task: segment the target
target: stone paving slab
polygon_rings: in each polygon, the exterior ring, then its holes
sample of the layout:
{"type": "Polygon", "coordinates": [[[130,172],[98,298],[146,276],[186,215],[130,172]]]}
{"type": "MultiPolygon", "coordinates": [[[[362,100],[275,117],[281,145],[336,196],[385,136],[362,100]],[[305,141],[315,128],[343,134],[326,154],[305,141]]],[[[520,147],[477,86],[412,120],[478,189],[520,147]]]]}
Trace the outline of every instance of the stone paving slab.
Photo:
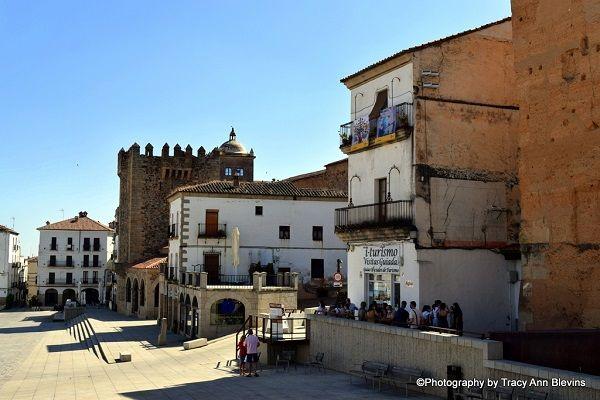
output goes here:
{"type": "MultiPolygon", "coordinates": [[[[108,364],[80,346],[74,337],[69,334],[62,323],[62,330],[48,324],[57,324],[50,322],[40,322],[34,326],[23,318],[32,313],[25,313],[17,317],[0,312],[0,334],[0,345],[19,342],[23,330],[29,329],[36,333],[35,337],[26,339],[29,353],[23,352],[18,365],[13,364],[11,372],[0,379],[0,400],[31,399],[192,399],[307,399],[326,396],[331,399],[388,399],[402,397],[399,393],[389,391],[377,392],[355,379],[352,385],[347,375],[334,372],[308,374],[301,368],[289,372],[263,371],[260,377],[241,377],[236,373],[226,369],[216,369],[217,361],[224,365],[225,360],[233,358],[235,340],[233,336],[210,342],[208,346],[184,352],[181,338],[171,334],[168,338],[168,346],[158,348],[154,344],[157,338],[158,328],[155,321],[142,321],[129,318],[104,310],[88,311],[88,317],[95,331],[100,333],[105,340],[102,344],[114,354],[121,350],[130,351],[133,358],[132,362],[108,364]]],[[[432,399],[429,397],[412,395],[411,399],[432,399]]]]}

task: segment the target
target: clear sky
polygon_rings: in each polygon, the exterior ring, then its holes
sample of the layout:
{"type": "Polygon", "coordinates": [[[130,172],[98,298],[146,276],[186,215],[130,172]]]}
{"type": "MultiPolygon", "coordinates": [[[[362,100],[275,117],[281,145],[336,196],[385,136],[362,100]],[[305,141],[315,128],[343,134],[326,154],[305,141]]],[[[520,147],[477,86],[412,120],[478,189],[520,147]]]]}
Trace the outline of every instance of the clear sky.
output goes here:
{"type": "Polygon", "coordinates": [[[349,94],[339,79],[404,48],[469,29],[510,15],[510,0],[434,0],[427,3],[400,1],[159,1],[40,1],[2,0],[0,4],[0,223],[20,231],[24,254],[37,254],[38,233],[35,229],[46,222],[70,217],[85,209],[92,218],[109,223],[118,204],[117,151],[136,142],[143,148],[150,141],[158,152],[165,142],[198,148],[201,144],[209,150],[225,141],[233,124],[241,142],[255,150],[255,179],[278,179],[322,168],[324,164],[344,157],[338,148],[338,127],[349,120],[349,94]]]}

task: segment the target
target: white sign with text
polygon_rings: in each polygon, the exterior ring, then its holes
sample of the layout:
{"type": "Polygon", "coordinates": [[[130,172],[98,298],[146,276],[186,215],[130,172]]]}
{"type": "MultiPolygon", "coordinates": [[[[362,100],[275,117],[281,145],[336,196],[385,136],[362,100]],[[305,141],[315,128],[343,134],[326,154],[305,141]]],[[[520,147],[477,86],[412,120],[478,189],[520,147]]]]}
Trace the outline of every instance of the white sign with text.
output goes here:
{"type": "Polygon", "coordinates": [[[399,243],[391,245],[367,246],[362,246],[362,254],[364,270],[365,273],[400,273],[400,268],[403,264],[403,259],[399,243]]]}

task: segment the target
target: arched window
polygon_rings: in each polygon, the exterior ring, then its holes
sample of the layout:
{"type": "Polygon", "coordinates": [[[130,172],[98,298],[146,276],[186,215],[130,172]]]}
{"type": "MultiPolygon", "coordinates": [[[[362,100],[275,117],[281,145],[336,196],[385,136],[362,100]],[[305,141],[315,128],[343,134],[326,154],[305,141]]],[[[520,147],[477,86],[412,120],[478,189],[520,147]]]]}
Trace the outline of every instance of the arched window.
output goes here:
{"type": "Polygon", "coordinates": [[[145,284],[143,280],[141,280],[140,285],[140,306],[144,306],[145,304],[145,284]]]}
{"type": "Polygon", "coordinates": [[[131,282],[129,278],[127,278],[126,287],[126,302],[131,302],[131,282]]]}
{"type": "Polygon", "coordinates": [[[160,293],[159,289],[159,285],[158,283],[155,287],[154,292],[154,307],[159,307],[159,299],[160,293]]]}
{"type": "Polygon", "coordinates": [[[210,323],[212,325],[240,325],[244,323],[245,317],[245,308],[242,302],[232,299],[221,299],[212,304],[211,308],[210,323]]]}

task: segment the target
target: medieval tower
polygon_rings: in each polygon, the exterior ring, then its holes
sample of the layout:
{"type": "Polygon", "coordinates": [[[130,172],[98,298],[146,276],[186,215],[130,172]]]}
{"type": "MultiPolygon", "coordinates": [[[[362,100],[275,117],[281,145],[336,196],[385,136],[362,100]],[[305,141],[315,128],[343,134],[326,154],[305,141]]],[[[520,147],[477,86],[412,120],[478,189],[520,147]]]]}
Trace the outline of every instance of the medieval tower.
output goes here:
{"type": "Polygon", "coordinates": [[[163,146],[160,156],[154,156],[152,144],[146,144],[144,154],[141,154],[139,145],[135,143],[126,151],[122,148],[118,154],[118,174],[120,182],[119,206],[117,212],[117,262],[124,267],[161,254],[161,249],[168,245],[169,206],[166,199],[170,192],[179,186],[207,182],[213,180],[230,180],[235,176],[244,181],[253,181],[254,150],[247,151],[243,145],[237,141],[235,132],[232,128],[228,141],[208,153],[200,146],[195,156],[190,144],[183,151],[177,143],[174,148],[174,153],[170,156],[168,143],[163,146]]]}

